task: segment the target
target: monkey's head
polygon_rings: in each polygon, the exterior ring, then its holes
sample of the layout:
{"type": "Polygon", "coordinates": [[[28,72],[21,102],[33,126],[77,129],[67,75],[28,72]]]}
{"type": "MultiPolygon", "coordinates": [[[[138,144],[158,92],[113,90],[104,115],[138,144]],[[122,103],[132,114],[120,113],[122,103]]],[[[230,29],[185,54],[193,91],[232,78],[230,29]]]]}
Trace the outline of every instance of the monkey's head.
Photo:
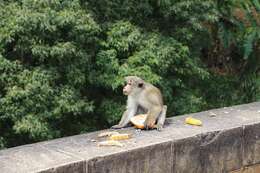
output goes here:
{"type": "Polygon", "coordinates": [[[143,90],[144,85],[144,81],[140,78],[136,76],[128,76],[126,77],[125,78],[126,84],[123,89],[123,94],[126,95],[134,95],[138,93],[143,90]]]}

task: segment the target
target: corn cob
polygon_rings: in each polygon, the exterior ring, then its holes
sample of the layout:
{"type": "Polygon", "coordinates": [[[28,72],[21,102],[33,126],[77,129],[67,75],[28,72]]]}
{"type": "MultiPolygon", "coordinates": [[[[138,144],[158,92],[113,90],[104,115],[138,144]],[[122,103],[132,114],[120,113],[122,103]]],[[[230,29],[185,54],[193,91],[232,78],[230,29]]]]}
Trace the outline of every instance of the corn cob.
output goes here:
{"type": "Polygon", "coordinates": [[[110,135],[110,140],[122,140],[129,139],[130,138],[130,134],[115,134],[111,136],[110,135]]]}
{"type": "Polygon", "coordinates": [[[106,140],[108,141],[103,141],[98,143],[98,146],[116,146],[123,147],[124,145],[118,141],[112,140],[106,140]]]}
{"type": "Polygon", "coordinates": [[[103,137],[115,135],[120,133],[116,131],[107,131],[109,132],[104,132],[99,134],[98,137],[103,137]]]}

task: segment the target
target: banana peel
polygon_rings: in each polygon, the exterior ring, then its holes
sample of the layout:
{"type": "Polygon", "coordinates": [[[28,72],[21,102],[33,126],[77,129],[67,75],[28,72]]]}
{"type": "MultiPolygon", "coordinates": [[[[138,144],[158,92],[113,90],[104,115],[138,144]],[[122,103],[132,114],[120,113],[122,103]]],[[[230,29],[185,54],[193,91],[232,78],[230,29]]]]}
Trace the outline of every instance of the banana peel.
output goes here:
{"type": "Polygon", "coordinates": [[[192,118],[194,117],[188,117],[185,119],[185,123],[187,124],[199,126],[202,126],[202,121],[201,121],[198,119],[192,118]]]}
{"type": "Polygon", "coordinates": [[[99,142],[97,144],[98,147],[105,146],[113,146],[122,147],[125,145],[118,141],[119,140],[123,140],[128,139],[132,136],[131,135],[126,133],[122,134],[118,133],[120,132],[112,131],[109,131],[101,133],[97,136],[100,137],[109,137],[108,140],[99,142]]]}
{"type": "Polygon", "coordinates": [[[124,145],[118,141],[112,140],[106,140],[108,141],[103,141],[98,143],[99,148],[101,146],[114,146],[123,147],[124,145]]]}

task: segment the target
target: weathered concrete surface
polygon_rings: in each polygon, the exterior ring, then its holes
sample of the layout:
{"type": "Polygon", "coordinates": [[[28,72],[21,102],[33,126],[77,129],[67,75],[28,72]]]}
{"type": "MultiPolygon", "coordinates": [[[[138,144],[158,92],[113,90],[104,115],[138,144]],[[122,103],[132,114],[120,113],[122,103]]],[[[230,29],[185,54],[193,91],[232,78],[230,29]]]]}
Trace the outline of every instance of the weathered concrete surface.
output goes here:
{"type": "Polygon", "coordinates": [[[163,131],[159,132],[155,130],[149,131],[138,131],[133,128],[118,130],[123,133],[132,133],[132,138],[128,140],[122,141],[125,145],[124,147],[97,147],[97,143],[92,141],[93,139],[98,141],[105,140],[105,138],[100,139],[96,136],[102,131],[69,137],[28,145],[12,148],[0,151],[0,173],[27,172],[62,173],[69,173],[73,172],[80,173],[163,173],[220,173],[233,172],[258,171],[260,169],[255,165],[260,164],[260,102],[213,110],[171,118],[167,119],[167,123],[163,131]],[[184,119],[190,115],[203,121],[203,126],[200,127],[184,124],[184,119]]]}
{"type": "Polygon", "coordinates": [[[20,172],[24,173],[33,172],[37,172],[48,169],[50,170],[46,172],[64,172],[62,170],[72,170],[75,172],[81,173],[85,172],[86,164],[84,160],[70,155],[61,151],[57,151],[46,148],[39,144],[32,145],[28,145],[22,146],[0,151],[0,173],[13,173],[20,172]]]}

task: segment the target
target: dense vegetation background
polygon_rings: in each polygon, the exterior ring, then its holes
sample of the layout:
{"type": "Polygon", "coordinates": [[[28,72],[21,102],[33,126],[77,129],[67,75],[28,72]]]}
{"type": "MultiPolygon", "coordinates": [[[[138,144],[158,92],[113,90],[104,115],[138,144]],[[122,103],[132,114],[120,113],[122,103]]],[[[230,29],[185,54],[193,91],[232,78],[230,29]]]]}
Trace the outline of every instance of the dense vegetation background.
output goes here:
{"type": "Polygon", "coordinates": [[[0,148],[8,147],[110,127],[120,119],[126,100],[122,93],[123,75],[137,75],[159,87],[163,93],[165,102],[168,106],[168,116],[172,116],[192,112],[260,100],[260,13],[260,5],[259,0],[110,0],[0,0],[0,148]]]}

